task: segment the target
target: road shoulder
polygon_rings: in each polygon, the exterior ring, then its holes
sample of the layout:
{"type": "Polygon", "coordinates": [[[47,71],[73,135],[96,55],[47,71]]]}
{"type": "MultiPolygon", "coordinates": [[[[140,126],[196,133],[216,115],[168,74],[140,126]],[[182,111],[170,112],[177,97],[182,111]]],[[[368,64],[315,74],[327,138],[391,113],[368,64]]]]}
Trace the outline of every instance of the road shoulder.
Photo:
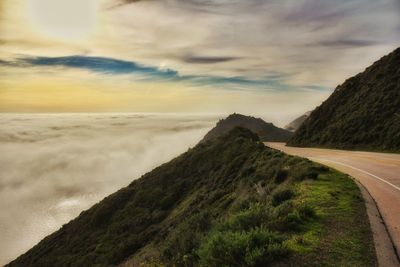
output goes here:
{"type": "Polygon", "coordinates": [[[386,267],[396,267],[400,266],[400,263],[393,244],[383,219],[375,202],[371,195],[365,187],[355,179],[354,180],[360,189],[360,190],[364,199],[367,210],[367,212],[373,234],[373,238],[379,266],[386,267]]]}

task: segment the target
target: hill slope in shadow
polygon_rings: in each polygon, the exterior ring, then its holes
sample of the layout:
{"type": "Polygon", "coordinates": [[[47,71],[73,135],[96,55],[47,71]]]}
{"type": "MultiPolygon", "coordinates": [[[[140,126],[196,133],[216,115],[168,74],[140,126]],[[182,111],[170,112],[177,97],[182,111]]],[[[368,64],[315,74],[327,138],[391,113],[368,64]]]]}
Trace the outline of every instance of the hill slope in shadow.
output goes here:
{"type": "Polygon", "coordinates": [[[266,122],[260,118],[256,118],[235,113],[230,115],[226,118],[218,122],[216,126],[207,133],[203,139],[202,142],[210,140],[228,133],[231,130],[236,127],[241,127],[246,128],[250,130],[258,135],[262,141],[279,142],[286,142],[292,137],[293,133],[287,130],[277,127],[271,123],[266,122]]]}
{"type": "Polygon", "coordinates": [[[400,48],[382,58],[363,72],[349,79],[336,88],[334,92],[322,105],[315,109],[309,117],[298,130],[288,144],[294,146],[312,146],[336,148],[400,152],[400,48]]]}

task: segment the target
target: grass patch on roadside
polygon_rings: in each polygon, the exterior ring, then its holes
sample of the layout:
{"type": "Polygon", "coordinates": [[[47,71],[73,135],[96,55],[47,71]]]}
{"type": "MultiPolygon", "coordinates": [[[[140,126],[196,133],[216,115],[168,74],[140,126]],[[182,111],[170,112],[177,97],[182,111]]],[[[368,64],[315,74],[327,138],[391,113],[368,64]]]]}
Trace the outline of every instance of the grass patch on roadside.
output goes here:
{"type": "Polygon", "coordinates": [[[221,221],[201,240],[197,254],[201,266],[333,266],[376,266],[377,264],[371,231],[364,202],[359,189],[353,180],[345,174],[329,169],[325,169],[319,165],[309,162],[313,166],[307,170],[318,175],[313,174],[307,179],[307,175],[303,175],[303,180],[299,181],[294,175],[289,175],[285,183],[272,186],[271,194],[263,198],[258,197],[250,199],[248,208],[230,214],[228,218],[221,221]]]}
{"type": "Polygon", "coordinates": [[[315,208],[316,214],[316,219],[303,225],[305,234],[295,235],[288,243],[289,247],[295,252],[293,258],[284,263],[291,266],[377,266],[374,246],[369,221],[367,216],[365,204],[360,191],[356,184],[351,178],[344,174],[332,170],[319,176],[317,180],[307,180],[295,186],[301,196],[297,201],[303,202],[315,208]]]}

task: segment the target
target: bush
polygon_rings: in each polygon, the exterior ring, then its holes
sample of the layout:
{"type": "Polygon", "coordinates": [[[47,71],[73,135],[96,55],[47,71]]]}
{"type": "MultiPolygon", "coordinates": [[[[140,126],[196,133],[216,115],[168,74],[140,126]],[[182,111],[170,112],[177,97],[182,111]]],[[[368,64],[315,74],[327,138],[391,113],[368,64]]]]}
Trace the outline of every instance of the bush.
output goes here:
{"type": "Polygon", "coordinates": [[[236,232],[228,231],[224,232],[218,231],[211,233],[207,238],[198,251],[198,255],[200,259],[200,265],[210,267],[210,266],[249,267],[264,266],[289,254],[287,247],[283,243],[283,238],[279,233],[270,231],[262,228],[256,228],[246,232],[236,232]]]}
{"type": "Polygon", "coordinates": [[[311,168],[317,172],[325,173],[329,171],[329,168],[325,166],[321,165],[318,165],[311,168]]]}
{"type": "Polygon", "coordinates": [[[306,179],[310,179],[314,180],[318,179],[319,173],[321,171],[326,171],[322,168],[321,170],[314,167],[310,167],[309,164],[308,164],[303,163],[298,165],[293,169],[292,174],[293,178],[297,181],[301,181],[306,179]]]}
{"type": "Polygon", "coordinates": [[[303,221],[298,211],[299,210],[294,210],[294,211],[288,214],[285,221],[285,229],[288,230],[296,230],[298,229],[300,225],[303,221]]]}
{"type": "Polygon", "coordinates": [[[311,218],[316,216],[315,210],[310,206],[305,204],[295,207],[291,201],[287,201],[280,205],[276,208],[274,213],[269,224],[269,228],[274,230],[286,232],[299,230],[301,225],[311,218]]]}
{"type": "Polygon", "coordinates": [[[212,216],[207,212],[202,212],[204,213],[197,214],[182,223],[182,224],[169,234],[165,242],[165,246],[163,247],[162,252],[163,257],[167,262],[171,262],[185,266],[187,261],[194,262],[197,260],[195,255],[194,250],[198,248],[201,239],[203,234],[208,231],[211,224],[212,216]]]}
{"type": "Polygon", "coordinates": [[[218,229],[224,230],[239,231],[248,230],[257,227],[261,225],[268,220],[270,216],[269,213],[270,213],[266,206],[259,204],[261,203],[252,204],[248,209],[239,212],[218,227],[218,229]]]}
{"type": "Polygon", "coordinates": [[[314,208],[309,205],[304,205],[303,203],[298,209],[298,211],[301,217],[305,219],[310,218],[312,218],[316,216],[316,213],[314,208]]]}
{"type": "Polygon", "coordinates": [[[292,198],[294,195],[294,194],[293,190],[286,188],[282,189],[279,189],[275,192],[274,193],[272,197],[272,204],[275,206],[277,206],[283,202],[288,200],[292,198]]]}
{"type": "Polygon", "coordinates": [[[308,173],[306,178],[308,178],[314,180],[318,179],[319,173],[313,170],[308,173]]]}
{"type": "Polygon", "coordinates": [[[289,175],[289,174],[288,170],[284,169],[278,171],[275,177],[275,182],[277,183],[281,183],[285,181],[289,175]]]}

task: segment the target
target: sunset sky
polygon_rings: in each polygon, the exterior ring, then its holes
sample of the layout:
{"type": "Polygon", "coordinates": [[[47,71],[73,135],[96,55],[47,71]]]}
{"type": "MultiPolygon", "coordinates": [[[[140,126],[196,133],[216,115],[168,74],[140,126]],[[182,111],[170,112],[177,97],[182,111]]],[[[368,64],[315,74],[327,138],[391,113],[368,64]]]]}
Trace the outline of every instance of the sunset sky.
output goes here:
{"type": "Polygon", "coordinates": [[[373,62],[400,45],[400,6],[398,0],[279,0],[125,0],[0,0],[0,112],[157,112],[180,113],[223,113],[238,112],[260,116],[280,124],[284,123],[320,104],[345,79],[363,70],[373,62]]]}

